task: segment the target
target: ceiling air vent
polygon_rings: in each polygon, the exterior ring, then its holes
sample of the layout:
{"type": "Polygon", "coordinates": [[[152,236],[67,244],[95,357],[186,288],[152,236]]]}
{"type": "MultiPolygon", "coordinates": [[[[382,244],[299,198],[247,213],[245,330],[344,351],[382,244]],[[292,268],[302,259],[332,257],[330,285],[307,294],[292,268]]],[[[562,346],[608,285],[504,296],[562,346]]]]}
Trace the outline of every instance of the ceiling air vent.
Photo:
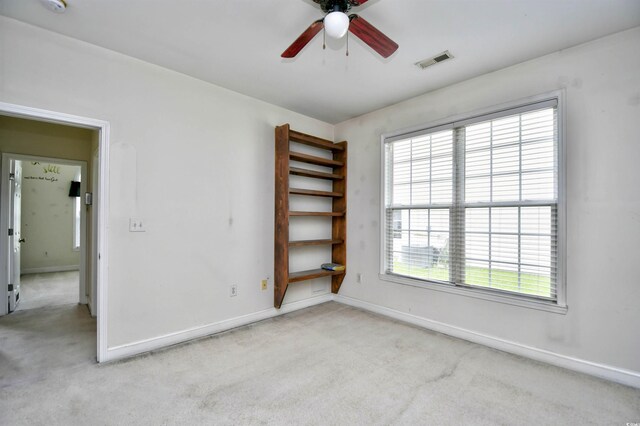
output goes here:
{"type": "Polygon", "coordinates": [[[415,65],[422,69],[424,69],[437,63],[453,58],[453,57],[448,50],[440,53],[430,58],[415,63],[415,65]]]}

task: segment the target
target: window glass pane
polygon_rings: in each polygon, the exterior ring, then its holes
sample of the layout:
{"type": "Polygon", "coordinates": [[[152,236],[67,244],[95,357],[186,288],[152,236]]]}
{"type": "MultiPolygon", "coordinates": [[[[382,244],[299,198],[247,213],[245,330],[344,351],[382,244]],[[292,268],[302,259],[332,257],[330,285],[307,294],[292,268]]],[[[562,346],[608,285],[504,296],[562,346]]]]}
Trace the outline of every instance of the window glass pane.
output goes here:
{"type": "Polygon", "coordinates": [[[453,133],[450,129],[433,134],[431,138],[431,155],[436,156],[448,155],[452,155],[453,151],[453,133]]]}
{"type": "Polygon", "coordinates": [[[477,176],[484,176],[488,174],[490,170],[491,160],[490,150],[482,150],[478,151],[471,151],[466,153],[465,166],[465,172],[467,178],[477,176]]]}
{"type": "Polygon", "coordinates": [[[465,142],[466,150],[469,151],[479,149],[485,149],[490,147],[491,143],[491,122],[486,122],[472,125],[465,128],[465,142]]]}
{"type": "Polygon", "coordinates": [[[452,180],[443,180],[441,181],[433,181],[432,183],[431,204],[450,204],[452,201],[452,180]]]}
{"type": "Polygon", "coordinates": [[[492,170],[493,174],[497,174],[513,172],[519,172],[520,163],[519,158],[519,145],[510,145],[492,149],[493,153],[492,170]]]}
{"type": "Polygon", "coordinates": [[[531,172],[522,174],[522,200],[553,200],[556,198],[555,193],[555,179],[553,171],[548,171],[544,172],[531,172]]]}
{"type": "Polygon", "coordinates": [[[488,287],[489,285],[489,263],[479,261],[467,260],[465,266],[465,283],[472,285],[488,287]]]}
{"type": "Polygon", "coordinates": [[[535,267],[523,265],[521,268],[520,281],[520,289],[523,293],[528,294],[545,297],[553,297],[555,295],[551,287],[551,271],[549,268],[539,267],[535,267]]]}
{"type": "Polygon", "coordinates": [[[555,154],[554,156],[555,145],[553,140],[548,140],[544,141],[522,144],[522,169],[524,172],[544,169],[548,170],[554,168],[555,154]]]}
{"type": "Polygon", "coordinates": [[[489,260],[489,234],[467,233],[465,236],[465,253],[467,259],[480,260],[489,260]]]}
{"type": "Polygon", "coordinates": [[[409,211],[410,213],[410,230],[422,230],[427,231],[429,227],[429,210],[425,209],[413,209],[409,211]]]}
{"type": "Polygon", "coordinates": [[[518,291],[519,287],[518,266],[513,264],[506,263],[492,262],[490,273],[490,287],[496,289],[507,291],[518,291]]]}
{"type": "Polygon", "coordinates": [[[393,159],[394,163],[406,162],[410,161],[411,157],[411,140],[403,140],[401,141],[397,141],[393,143],[393,159]]]}
{"type": "Polygon", "coordinates": [[[401,232],[394,231],[393,252],[391,270],[395,273],[423,279],[433,279],[445,281],[449,280],[448,263],[448,248],[449,242],[448,221],[449,209],[404,209],[394,213],[394,220],[402,223],[396,225],[397,229],[409,229],[401,232]],[[444,230],[432,231],[433,225],[429,225],[432,218],[439,226],[446,225],[444,230]]]}
{"type": "Polygon", "coordinates": [[[495,208],[495,207],[491,209],[491,224],[492,232],[505,233],[511,233],[518,234],[518,207],[511,207],[495,208]]]}
{"type": "Polygon", "coordinates": [[[512,116],[494,120],[492,122],[492,144],[494,148],[501,145],[519,143],[519,116],[512,116]]]}
{"type": "Polygon", "coordinates": [[[491,234],[491,260],[499,262],[509,262],[517,265],[518,261],[518,235],[513,235],[491,234]]]}
{"type": "Polygon", "coordinates": [[[429,135],[425,136],[419,137],[413,139],[409,141],[411,146],[410,148],[411,152],[411,156],[413,160],[429,158],[430,154],[430,141],[431,139],[429,135]]]}
{"type": "Polygon", "coordinates": [[[410,205],[410,198],[411,194],[410,191],[411,188],[410,184],[404,184],[400,185],[393,185],[393,195],[392,204],[397,205],[410,205]]]}
{"type": "Polygon", "coordinates": [[[430,185],[428,181],[424,181],[422,182],[414,182],[411,187],[411,199],[410,203],[407,201],[402,204],[428,204],[430,199],[430,185]]]}
{"type": "Polygon", "coordinates": [[[518,201],[520,198],[519,194],[520,188],[520,174],[510,174],[506,175],[493,176],[492,189],[492,201],[518,201]]]}
{"type": "Polygon", "coordinates": [[[551,207],[545,206],[541,207],[521,207],[521,232],[524,234],[536,234],[551,235],[552,230],[551,227],[551,207]]]}
{"type": "Polygon", "coordinates": [[[393,180],[394,184],[409,183],[411,178],[411,161],[405,161],[403,162],[395,162],[393,169],[393,180]]]}
{"type": "Polygon", "coordinates": [[[468,208],[465,212],[465,225],[467,231],[480,232],[488,232],[489,226],[489,208],[468,208]]]}
{"type": "Polygon", "coordinates": [[[521,260],[523,264],[538,266],[551,267],[551,253],[552,255],[551,238],[548,236],[535,236],[523,235],[521,238],[521,260]]]}
{"type": "Polygon", "coordinates": [[[491,192],[490,189],[490,176],[474,178],[467,178],[465,181],[465,198],[466,202],[483,202],[490,201],[491,192]]]}
{"type": "Polygon", "coordinates": [[[444,231],[449,232],[449,215],[450,217],[449,209],[432,209],[430,215],[430,231],[444,231]]]}
{"type": "Polygon", "coordinates": [[[81,208],[81,204],[80,197],[74,197],[74,236],[73,234],[74,240],[74,248],[80,248],[80,224],[81,208]]]}
{"type": "Polygon", "coordinates": [[[555,139],[555,115],[553,107],[541,110],[527,113],[521,115],[522,127],[521,132],[522,141],[525,142],[545,140],[551,140],[555,139]]]}
{"type": "Polygon", "coordinates": [[[443,157],[433,157],[431,161],[431,179],[438,180],[447,179],[450,181],[452,178],[452,159],[450,155],[443,157]]]}

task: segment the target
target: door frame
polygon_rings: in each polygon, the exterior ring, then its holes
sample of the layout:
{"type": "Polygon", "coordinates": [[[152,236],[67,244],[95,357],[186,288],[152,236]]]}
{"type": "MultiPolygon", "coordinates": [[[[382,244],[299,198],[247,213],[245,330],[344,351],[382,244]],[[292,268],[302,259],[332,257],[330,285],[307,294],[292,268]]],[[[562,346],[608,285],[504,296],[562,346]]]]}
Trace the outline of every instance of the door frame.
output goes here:
{"type": "MultiPolygon", "coordinates": [[[[28,155],[10,153],[2,152],[2,164],[0,168],[2,175],[2,183],[6,183],[6,173],[9,168],[10,160],[26,162],[33,161],[46,162],[55,164],[79,167],[81,172],[81,178],[80,193],[82,199],[87,191],[87,162],[78,160],[70,160],[59,158],[28,155]]],[[[86,208],[81,208],[80,247],[79,276],[78,299],[78,303],[83,304],[87,304],[87,282],[86,277],[87,273],[88,249],[86,242],[87,238],[86,226],[87,222],[87,215],[86,208]]],[[[0,184],[1,195],[0,196],[0,208],[2,209],[0,213],[0,247],[8,247],[8,235],[3,229],[8,229],[9,223],[9,218],[8,214],[11,214],[11,209],[9,201],[11,189],[0,184]]],[[[0,277],[7,276],[6,272],[8,268],[7,262],[8,256],[3,256],[0,260],[0,277]]],[[[6,292],[6,288],[0,284],[0,288],[6,292]]],[[[2,292],[0,292],[0,297],[2,297],[2,292]]]]}
{"type": "MultiPolygon", "coordinates": [[[[97,235],[93,235],[97,242],[98,251],[97,258],[91,258],[92,265],[97,271],[97,313],[97,362],[103,362],[108,360],[107,332],[108,318],[108,241],[109,219],[109,150],[110,124],[106,121],[20,105],[0,102],[0,115],[29,119],[91,129],[98,131],[98,149],[99,163],[97,193],[93,196],[98,199],[97,228],[97,235]]],[[[0,294],[5,296],[0,305],[0,315],[6,310],[6,297],[7,288],[2,288],[0,294]]]]}

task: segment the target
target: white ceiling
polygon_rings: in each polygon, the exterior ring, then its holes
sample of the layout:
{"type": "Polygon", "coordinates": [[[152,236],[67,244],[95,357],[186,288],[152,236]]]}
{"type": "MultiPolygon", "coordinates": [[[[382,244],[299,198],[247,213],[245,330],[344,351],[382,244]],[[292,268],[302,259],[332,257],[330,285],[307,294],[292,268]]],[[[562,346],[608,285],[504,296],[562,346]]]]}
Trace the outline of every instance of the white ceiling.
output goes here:
{"type": "Polygon", "coordinates": [[[279,56],[312,22],[323,15],[312,0],[67,0],[68,8],[65,14],[54,14],[41,5],[39,0],[0,0],[0,14],[144,60],[330,123],[336,123],[444,86],[613,33],[640,25],[640,0],[370,0],[361,7],[353,9],[399,44],[399,50],[385,61],[355,37],[350,37],[350,56],[345,56],[344,40],[329,42],[326,50],[322,51],[322,34],[318,35],[294,60],[284,60],[279,56]],[[413,63],[448,49],[454,55],[454,59],[424,70],[416,68],[413,63]]]}

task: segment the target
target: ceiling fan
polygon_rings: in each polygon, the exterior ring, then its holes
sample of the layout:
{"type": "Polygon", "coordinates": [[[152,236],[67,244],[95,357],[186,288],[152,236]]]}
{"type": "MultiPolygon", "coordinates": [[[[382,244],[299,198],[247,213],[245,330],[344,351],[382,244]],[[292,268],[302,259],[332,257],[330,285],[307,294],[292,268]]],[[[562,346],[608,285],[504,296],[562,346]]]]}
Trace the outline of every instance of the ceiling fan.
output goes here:
{"type": "Polygon", "coordinates": [[[398,45],[363,18],[355,14],[347,15],[348,11],[353,7],[361,6],[369,0],[313,0],[326,13],[325,17],[314,22],[282,53],[281,58],[293,58],[324,28],[327,35],[336,38],[341,38],[349,31],[359,38],[384,58],[390,57],[397,49],[398,45]]]}

